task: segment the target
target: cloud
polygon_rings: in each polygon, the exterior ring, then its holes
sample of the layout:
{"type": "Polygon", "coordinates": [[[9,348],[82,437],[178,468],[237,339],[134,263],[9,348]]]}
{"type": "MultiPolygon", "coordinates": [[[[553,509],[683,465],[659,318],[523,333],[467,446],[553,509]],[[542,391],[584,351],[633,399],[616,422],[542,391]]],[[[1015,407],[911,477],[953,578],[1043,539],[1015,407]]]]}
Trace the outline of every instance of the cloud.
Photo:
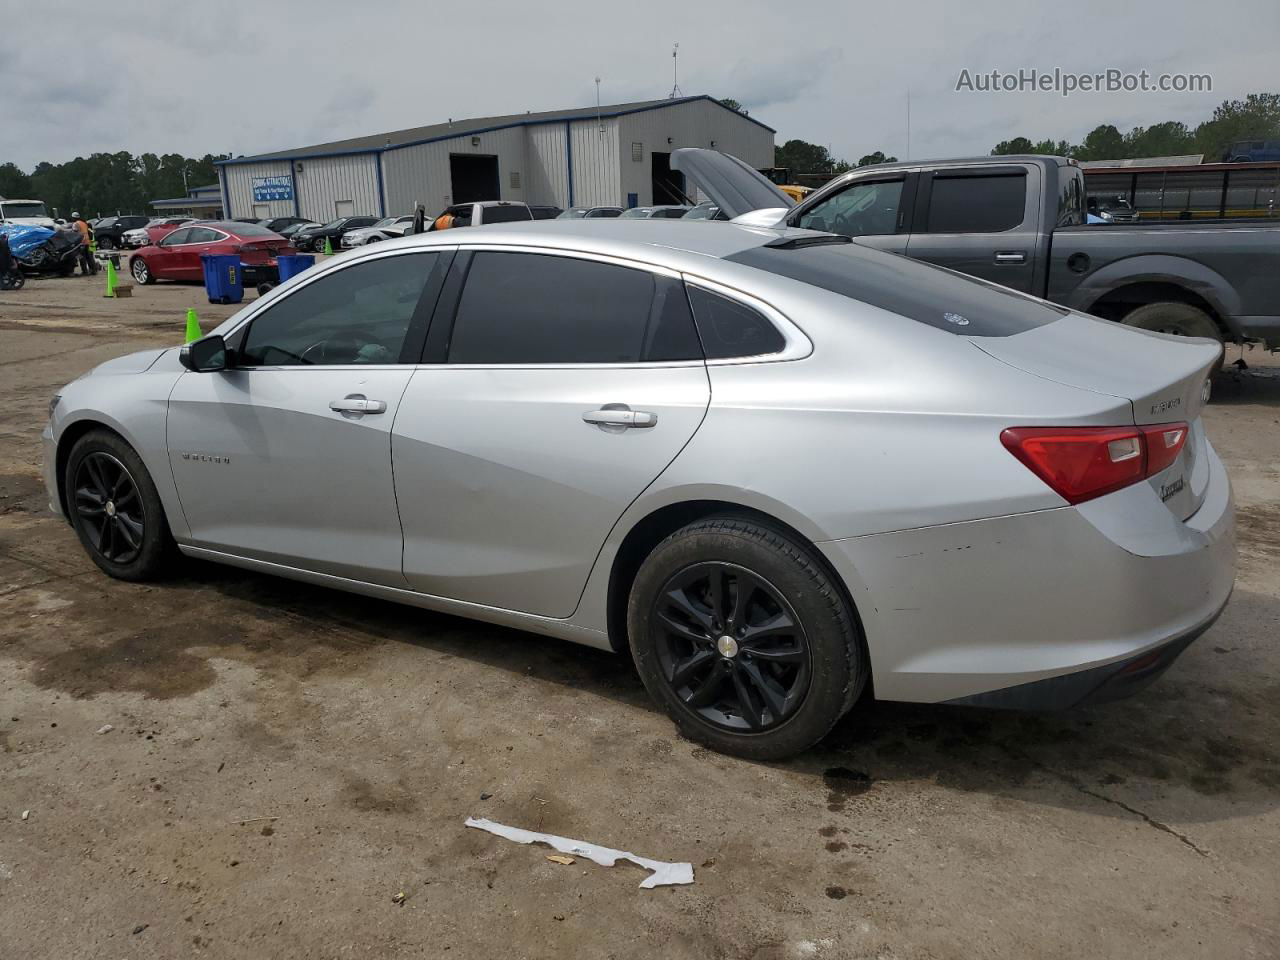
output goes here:
{"type": "Polygon", "coordinates": [[[1124,127],[1173,119],[1196,124],[1223,100],[1274,87],[1274,38],[1280,34],[1280,5],[1273,0],[1141,0],[1118,6],[1111,0],[1075,0],[1067,6],[1010,5],[1002,0],[921,0],[893,5],[812,0],[801,9],[766,0],[649,0],[644,6],[607,0],[559,0],[554,4],[483,0],[457,5],[400,0],[355,4],[338,0],[278,0],[268,8],[248,0],[211,0],[197,10],[165,0],[133,0],[125,7],[60,0],[19,0],[22,14],[5,16],[0,78],[5,104],[0,159],[29,167],[99,151],[253,153],[461,118],[585,105],[594,102],[597,75],[604,103],[665,97],[671,90],[672,42],[679,41],[682,92],[736,98],[783,140],[795,137],[829,145],[836,155],[855,158],[878,149],[905,157],[907,91],[911,94],[911,152],[915,157],[983,153],[1011,135],[1079,139],[1101,121],[1124,127]],[[1082,72],[1108,68],[1210,72],[1215,89],[1203,95],[960,95],[953,91],[960,69],[1015,69],[1021,66],[1082,72]],[[1241,26],[1220,43],[1224,23],[1241,26]]]}

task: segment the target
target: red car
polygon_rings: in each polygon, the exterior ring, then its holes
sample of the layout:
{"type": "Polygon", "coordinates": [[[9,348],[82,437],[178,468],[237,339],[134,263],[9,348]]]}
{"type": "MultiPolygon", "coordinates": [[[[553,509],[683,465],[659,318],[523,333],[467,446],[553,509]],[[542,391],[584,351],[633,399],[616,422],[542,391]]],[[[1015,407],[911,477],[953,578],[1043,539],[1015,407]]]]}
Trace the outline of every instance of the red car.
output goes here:
{"type": "Polygon", "coordinates": [[[249,285],[265,281],[276,282],[278,278],[277,255],[293,255],[297,251],[285,238],[259,225],[237,222],[203,222],[173,230],[154,243],[141,248],[132,255],[130,269],[135,281],[140,284],[149,284],[161,279],[202,282],[204,277],[201,256],[205,254],[238,254],[242,262],[244,282],[249,285]]]}

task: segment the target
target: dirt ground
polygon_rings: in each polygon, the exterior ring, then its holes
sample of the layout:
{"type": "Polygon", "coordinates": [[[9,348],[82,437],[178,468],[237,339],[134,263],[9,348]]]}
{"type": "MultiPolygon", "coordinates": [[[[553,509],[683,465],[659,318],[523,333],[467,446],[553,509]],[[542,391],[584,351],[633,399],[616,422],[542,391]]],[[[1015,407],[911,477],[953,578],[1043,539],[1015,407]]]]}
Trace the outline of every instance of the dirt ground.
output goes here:
{"type": "Polygon", "coordinates": [[[1248,375],[1221,378],[1205,420],[1233,476],[1241,516],[1238,588],[1223,618],[1154,686],[1130,701],[1059,715],[1024,715],[911,705],[860,705],[822,746],[789,763],[766,765],[725,758],[681,739],[648,699],[626,660],[564,643],[211,565],[185,562],[166,583],[142,586],[110,581],[91,566],[68,527],[48,514],[39,475],[39,435],[54,390],[108,357],[180,340],[186,307],[195,305],[207,328],[231,310],[207,305],[199,288],[159,284],[118,302],[101,298],[101,278],[36,281],[0,300],[0,958],[346,957],[982,958],[986,957],[1273,958],[1280,953],[1280,365],[1251,351],[1248,375]],[[550,863],[547,848],[521,846],[462,826],[469,814],[695,865],[695,884],[644,891],[636,867],[550,863]]]}

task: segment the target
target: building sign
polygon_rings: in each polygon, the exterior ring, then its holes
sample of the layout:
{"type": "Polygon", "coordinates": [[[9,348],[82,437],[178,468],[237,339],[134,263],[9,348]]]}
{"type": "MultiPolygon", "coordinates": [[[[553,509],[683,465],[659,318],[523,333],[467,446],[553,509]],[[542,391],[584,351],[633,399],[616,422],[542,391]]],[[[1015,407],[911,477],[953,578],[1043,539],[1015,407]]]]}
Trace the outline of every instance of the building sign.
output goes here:
{"type": "Polygon", "coordinates": [[[254,178],[252,184],[254,202],[289,201],[294,200],[292,176],[281,176],[254,178]]]}

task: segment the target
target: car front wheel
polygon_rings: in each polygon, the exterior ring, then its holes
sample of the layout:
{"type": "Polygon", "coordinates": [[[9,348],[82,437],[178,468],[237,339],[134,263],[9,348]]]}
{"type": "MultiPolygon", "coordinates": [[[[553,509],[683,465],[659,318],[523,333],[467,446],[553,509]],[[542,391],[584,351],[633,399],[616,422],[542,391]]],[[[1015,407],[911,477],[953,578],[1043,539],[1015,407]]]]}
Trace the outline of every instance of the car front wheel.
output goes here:
{"type": "Polygon", "coordinates": [[[107,574],[118,579],[137,581],[153,579],[164,570],[173,545],[164,510],[152,478],[136,452],[120,436],[105,430],[92,430],[76,441],[68,456],[64,478],[64,487],[67,512],[76,533],[91,559],[107,574]]]}
{"type": "Polygon", "coordinates": [[[633,656],[645,686],[686,736],[723,752],[758,760],[778,760],[800,752],[819,741],[856,700],[868,680],[869,668],[856,621],[838,586],[810,547],[750,519],[725,516],[698,521],[674,533],[656,547],[639,569],[629,598],[628,629],[633,656]]]}

